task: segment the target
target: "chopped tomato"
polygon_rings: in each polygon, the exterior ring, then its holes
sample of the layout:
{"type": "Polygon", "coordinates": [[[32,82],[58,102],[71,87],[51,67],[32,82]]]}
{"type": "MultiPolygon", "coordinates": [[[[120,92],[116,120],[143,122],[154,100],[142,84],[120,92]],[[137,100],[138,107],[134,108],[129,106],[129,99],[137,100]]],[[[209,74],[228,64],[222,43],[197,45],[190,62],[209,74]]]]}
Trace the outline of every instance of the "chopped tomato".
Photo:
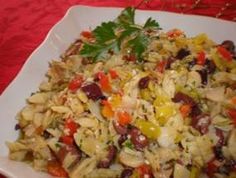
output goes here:
{"type": "Polygon", "coordinates": [[[142,165],[137,168],[137,172],[138,172],[140,178],[153,178],[152,170],[150,165],[144,164],[142,165]]]}
{"type": "Polygon", "coordinates": [[[187,117],[191,112],[191,105],[189,104],[184,104],[180,107],[180,111],[183,118],[187,117]]]}
{"type": "Polygon", "coordinates": [[[213,177],[215,172],[217,172],[217,171],[221,164],[217,159],[214,158],[207,163],[207,167],[206,172],[209,177],[213,177]]]}
{"type": "Polygon", "coordinates": [[[204,65],[206,61],[206,59],[204,51],[202,51],[197,54],[197,58],[195,59],[197,59],[196,63],[199,65],[204,65]]]}
{"type": "Polygon", "coordinates": [[[232,57],[231,53],[226,49],[222,46],[218,46],[217,49],[218,53],[222,56],[224,60],[228,61],[226,62],[231,62],[233,58],[232,57]]]}
{"type": "Polygon", "coordinates": [[[163,73],[165,69],[167,62],[166,60],[163,60],[159,62],[158,63],[156,67],[157,71],[161,73],[163,73]]]}
{"type": "Polygon", "coordinates": [[[67,145],[73,145],[74,141],[74,140],[72,136],[61,136],[60,139],[60,141],[67,145]]]}
{"type": "Polygon", "coordinates": [[[48,173],[52,175],[52,176],[63,177],[68,177],[68,175],[66,171],[65,170],[58,161],[54,160],[50,160],[49,162],[48,160],[47,169],[48,173]]]}
{"type": "Polygon", "coordinates": [[[128,112],[124,111],[120,111],[117,113],[118,119],[118,123],[123,126],[129,124],[132,120],[132,118],[128,112]]]}
{"type": "Polygon", "coordinates": [[[95,75],[97,75],[97,77],[99,80],[100,85],[102,90],[106,92],[110,92],[112,89],[110,84],[109,77],[102,72],[99,72],[95,75]]]}
{"type": "Polygon", "coordinates": [[[115,79],[119,77],[116,71],[112,69],[111,70],[110,68],[109,73],[112,79],[115,79]]]}
{"type": "Polygon", "coordinates": [[[83,77],[81,75],[77,75],[74,79],[71,80],[68,86],[69,90],[72,90],[70,91],[74,92],[79,88],[80,88],[83,82],[83,77]]]}
{"type": "Polygon", "coordinates": [[[232,119],[234,125],[236,126],[236,109],[228,109],[227,112],[228,116],[232,119]]]}
{"type": "Polygon", "coordinates": [[[183,34],[183,32],[181,30],[177,29],[172,29],[174,30],[169,30],[171,31],[167,32],[167,36],[171,38],[174,38],[179,36],[183,34]]]}
{"type": "Polygon", "coordinates": [[[76,123],[70,118],[65,121],[64,129],[67,130],[68,130],[68,136],[73,136],[76,131],[77,131],[78,127],[79,127],[77,123],[76,123]]]}
{"type": "Polygon", "coordinates": [[[91,31],[82,31],[81,33],[81,37],[82,36],[86,38],[93,38],[93,35],[91,31]]]}

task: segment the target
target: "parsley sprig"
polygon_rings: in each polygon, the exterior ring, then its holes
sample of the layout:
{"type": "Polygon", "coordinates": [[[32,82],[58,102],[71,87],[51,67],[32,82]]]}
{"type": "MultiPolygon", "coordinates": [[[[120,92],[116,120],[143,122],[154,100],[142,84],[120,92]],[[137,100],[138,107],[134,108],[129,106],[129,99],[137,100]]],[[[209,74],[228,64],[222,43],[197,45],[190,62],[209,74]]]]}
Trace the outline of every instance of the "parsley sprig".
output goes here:
{"type": "Polygon", "coordinates": [[[114,53],[118,53],[121,49],[124,42],[125,46],[132,50],[130,51],[140,63],[143,59],[142,56],[146,49],[150,40],[150,38],[145,31],[150,30],[156,30],[160,29],[158,22],[151,18],[148,19],[143,26],[139,25],[135,23],[135,8],[131,7],[127,7],[129,8],[124,9],[121,13],[114,21],[104,22],[99,26],[96,27],[92,32],[95,38],[95,42],[91,43],[85,43],[80,53],[83,57],[87,57],[91,59],[95,62],[99,59],[106,59],[110,54],[110,52],[114,53]]]}

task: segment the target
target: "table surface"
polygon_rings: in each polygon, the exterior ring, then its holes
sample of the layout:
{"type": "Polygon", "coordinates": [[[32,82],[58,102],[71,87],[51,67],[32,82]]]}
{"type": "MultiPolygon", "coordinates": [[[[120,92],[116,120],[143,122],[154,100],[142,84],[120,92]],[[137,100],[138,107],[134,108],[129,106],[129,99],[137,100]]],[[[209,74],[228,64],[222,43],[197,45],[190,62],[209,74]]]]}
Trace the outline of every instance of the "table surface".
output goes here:
{"type": "MultiPolygon", "coordinates": [[[[17,74],[28,57],[33,51],[43,40],[48,32],[55,23],[63,17],[68,8],[74,5],[83,5],[115,7],[138,6],[142,0],[59,0],[13,0],[7,1],[5,0],[0,0],[0,15],[1,13],[0,23],[0,95],[7,86],[14,78],[17,74]]],[[[147,2],[142,4],[137,8],[152,10],[162,10],[182,13],[206,15],[229,20],[236,21],[236,0],[150,0],[147,2]]]]}

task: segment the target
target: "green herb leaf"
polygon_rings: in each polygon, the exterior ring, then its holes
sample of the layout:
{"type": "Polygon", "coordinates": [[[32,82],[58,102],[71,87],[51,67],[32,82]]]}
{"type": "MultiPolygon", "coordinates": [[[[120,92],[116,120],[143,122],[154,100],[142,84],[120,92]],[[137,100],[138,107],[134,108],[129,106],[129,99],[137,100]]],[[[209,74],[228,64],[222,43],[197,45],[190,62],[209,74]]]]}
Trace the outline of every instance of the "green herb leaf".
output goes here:
{"type": "Polygon", "coordinates": [[[127,139],[122,145],[125,147],[132,149],[134,149],[134,146],[130,139],[127,139]]]}
{"type": "Polygon", "coordinates": [[[149,17],[144,26],[144,28],[159,28],[159,23],[155,20],[150,17],[150,19],[149,17]]]}
{"type": "Polygon", "coordinates": [[[108,57],[107,56],[109,51],[114,51],[112,52],[117,53],[118,51],[118,46],[117,41],[113,41],[112,43],[106,44],[84,44],[84,45],[81,51],[80,50],[80,54],[84,57],[92,58],[93,61],[95,61],[100,58],[100,59],[108,57]]]}
{"type": "Polygon", "coordinates": [[[143,60],[142,56],[146,49],[150,40],[150,37],[144,33],[145,29],[152,28],[159,28],[159,24],[151,18],[147,20],[144,26],[142,26],[135,24],[135,8],[131,7],[127,7],[129,8],[124,9],[114,22],[104,22],[99,26],[95,28],[92,32],[96,40],[90,43],[85,43],[80,53],[83,57],[91,58],[94,62],[99,59],[103,59],[109,57],[111,53],[117,53],[123,48],[127,47],[131,49],[133,53],[139,62],[143,60]],[[124,47],[122,45],[123,41],[125,43],[124,47]]]}
{"type": "Polygon", "coordinates": [[[130,26],[125,26],[124,29],[120,35],[118,39],[119,44],[121,44],[122,41],[126,38],[131,36],[131,35],[136,33],[140,31],[141,29],[136,27],[130,26]]]}
{"type": "Polygon", "coordinates": [[[96,27],[93,31],[94,36],[95,36],[97,44],[98,43],[103,43],[103,44],[111,40],[116,39],[116,36],[114,30],[116,28],[116,24],[113,22],[109,22],[105,23],[102,23],[101,26],[96,27]]]}
{"type": "Polygon", "coordinates": [[[128,7],[124,9],[118,17],[117,19],[118,23],[122,25],[129,24],[129,25],[131,24],[135,24],[134,18],[135,16],[135,8],[131,7],[128,7]]]}
{"type": "Polygon", "coordinates": [[[103,49],[103,46],[95,44],[86,44],[88,43],[84,44],[84,45],[81,51],[80,50],[80,54],[84,57],[96,58],[94,59],[96,59],[99,54],[100,54],[102,49],[103,49]]]}
{"type": "Polygon", "coordinates": [[[133,39],[129,41],[129,45],[131,46],[133,51],[132,51],[135,55],[138,61],[141,62],[142,60],[142,55],[145,50],[146,50],[148,43],[149,39],[148,41],[148,37],[141,33],[139,34],[133,39]]]}

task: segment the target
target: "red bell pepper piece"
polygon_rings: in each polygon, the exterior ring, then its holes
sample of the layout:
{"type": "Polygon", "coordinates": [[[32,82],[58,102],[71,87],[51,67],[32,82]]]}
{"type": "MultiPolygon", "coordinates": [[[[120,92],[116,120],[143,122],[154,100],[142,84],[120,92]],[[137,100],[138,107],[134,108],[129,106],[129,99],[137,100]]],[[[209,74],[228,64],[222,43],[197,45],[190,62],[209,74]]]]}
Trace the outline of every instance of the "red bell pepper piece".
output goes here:
{"type": "Polygon", "coordinates": [[[111,85],[110,84],[109,77],[108,76],[103,73],[105,72],[98,72],[96,75],[96,76],[99,80],[100,85],[102,90],[106,92],[110,92],[112,89],[111,85]]]}
{"type": "Polygon", "coordinates": [[[64,129],[67,130],[68,130],[68,136],[73,136],[74,134],[74,132],[75,134],[79,126],[78,125],[78,124],[74,122],[71,118],[67,119],[65,122],[64,129]]]}
{"type": "Polygon", "coordinates": [[[166,60],[163,60],[159,62],[158,63],[156,67],[157,71],[161,73],[163,73],[165,69],[167,62],[166,60]]]}
{"type": "Polygon", "coordinates": [[[233,124],[236,126],[236,109],[228,109],[227,112],[228,116],[232,119],[233,124]]]}
{"type": "Polygon", "coordinates": [[[52,176],[63,177],[68,177],[68,175],[66,171],[65,170],[58,161],[54,160],[50,160],[49,162],[48,160],[47,169],[48,173],[52,175],[52,176]]]}
{"type": "Polygon", "coordinates": [[[125,111],[121,111],[117,113],[118,119],[118,123],[123,126],[127,125],[128,124],[132,121],[132,116],[131,118],[130,114],[125,111]]]}
{"type": "Polygon", "coordinates": [[[111,70],[110,68],[109,73],[112,79],[115,79],[119,77],[116,71],[112,69],[111,70]]]}
{"type": "Polygon", "coordinates": [[[69,90],[72,90],[70,91],[74,92],[79,88],[80,88],[83,82],[83,77],[81,75],[77,75],[74,79],[71,80],[68,86],[69,90]]]}
{"type": "Polygon", "coordinates": [[[192,107],[190,104],[184,104],[182,105],[181,105],[179,109],[182,116],[184,119],[186,117],[191,113],[192,107]]]}
{"type": "Polygon", "coordinates": [[[91,31],[82,31],[81,33],[81,37],[82,36],[86,38],[93,38],[93,35],[91,31]]]}
{"type": "Polygon", "coordinates": [[[138,175],[139,173],[140,178],[145,178],[143,177],[147,178],[145,177],[151,178],[155,177],[153,176],[151,166],[146,164],[144,164],[140,166],[137,168],[138,175]]]}
{"type": "Polygon", "coordinates": [[[199,65],[204,65],[206,61],[206,59],[204,51],[202,51],[197,54],[197,58],[195,59],[197,59],[196,63],[199,65]]]}
{"type": "Polygon", "coordinates": [[[173,38],[177,37],[183,34],[184,33],[180,30],[178,29],[175,29],[168,31],[167,34],[168,37],[173,38]]]}
{"type": "Polygon", "coordinates": [[[73,145],[74,141],[73,137],[71,136],[61,136],[60,139],[61,142],[67,145],[73,145]]]}
{"type": "Polygon", "coordinates": [[[231,53],[226,49],[222,46],[218,46],[217,49],[218,53],[222,56],[225,61],[230,62],[231,62],[233,58],[232,57],[231,53]]]}
{"type": "Polygon", "coordinates": [[[215,171],[216,173],[221,164],[217,159],[214,158],[207,163],[207,167],[206,171],[207,175],[211,178],[212,176],[213,178],[215,171]]]}

